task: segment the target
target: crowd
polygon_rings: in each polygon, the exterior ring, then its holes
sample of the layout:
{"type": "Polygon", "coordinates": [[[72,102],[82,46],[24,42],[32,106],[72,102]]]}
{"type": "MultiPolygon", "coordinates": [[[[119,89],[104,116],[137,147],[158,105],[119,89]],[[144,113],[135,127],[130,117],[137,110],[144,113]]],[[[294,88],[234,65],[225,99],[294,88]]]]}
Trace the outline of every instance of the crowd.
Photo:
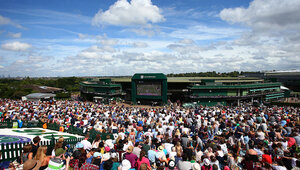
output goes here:
{"type": "Polygon", "coordinates": [[[300,169],[300,136],[299,127],[300,123],[299,108],[289,107],[264,106],[256,107],[249,105],[243,105],[238,107],[220,106],[210,107],[200,106],[196,108],[183,108],[175,104],[167,107],[156,108],[126,107],[122,105],[116,106],[110,106],[88,102],[61,101],[33,103],[24,101],[8,100],[1,99],[0,104],[0,121],[16,120],[20,122],[28,120],[39,120],[49,123],[54,122],[67,127],[73,126],[85,129],[86,133],[85,139],[76,144],[75,150],[71,151],[62,136],[58,141],[50,154],[47,151],[47,146],[39,146],[39,136],[33,139],[34,144],[24,146],[20,160],[24,170],[33,169],[47,169],[51,170],[64,169],[85,170],[89,169],[122,170],[136,169],[140,170],[157,169],[202,170],[271,169],[282,170],[289,169],[300,169]],[[103,140],[99,134],[94,140],[90,139],[89,132],[92,128],[103,133],[113,133],[114,139],[109,136],[103,140]]]}

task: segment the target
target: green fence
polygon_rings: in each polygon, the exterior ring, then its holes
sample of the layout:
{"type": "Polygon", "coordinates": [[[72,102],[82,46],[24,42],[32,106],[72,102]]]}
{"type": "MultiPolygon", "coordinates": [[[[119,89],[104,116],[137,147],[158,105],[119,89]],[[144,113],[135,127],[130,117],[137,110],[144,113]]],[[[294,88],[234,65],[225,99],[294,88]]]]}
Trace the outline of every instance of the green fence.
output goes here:
{"type": "MultiPolygon", "coordinates": [[[[106,140],[108,135],[112,139],[114,138],[113,134],[109,133],[102,133],[94,129],[86,130],[72,126],[71,126],[64,131],[68,133],[82,136],[82,138],[75,138],[65,139],[66,143],[69,144],[70,148],[74,150],[76,143],[77,143],[83,140],[83,136],[89,132],[90,136],[89,141],[92,142],[95,138],[97,134],[100,134],[102,140],[106,140]]],[[[0,144],[1,160],[13,161],[17,159],[21,154],[22,152],[23,146],[27,144],[31,144],[32,142],[28,143],[24,143],[6,144],[0,144]]],[[[44,123],[40,121],[24,121],[23,124],[22,128],[42,128],[44,123]]],[[[47,141],[42,141],[41,140],[40,145],[45,145],[49,147],[47,148],[53,149],[54,146],[57,141],[57,138],[56,140],[52,134],[52,139],[47,141]]],[[[14,121],[7,121],[3,122],[0,122],[0,128],[13,128],[14,122],[15,124],[18,122],[14,121]]],[[[61,125],[54,123],[47,123],[47,129],[58,131],[61,125]]]]}
{"type": "MultiPolygon", "coordinates": [[[[17,159],[21,154],[23,150],[23,146],[24,146],[28,144],[32,144],[32,142],[28,143],[23,143],[5,144],[1,144],[0,147],[1,156],[1,160],[9,161],[13,161],[17,159]]],[[[48,147],[48,149],[53,150],[54,146],[57,141],[57,139],[55,140],[53,136],[52,139],[53,140],[43,141],[40,142],[40,146],[44,145],[48,147]]],[[[70,145],[70,149],[74,149],[76,144],[77,143],[83,140],[83,138],[74,138],[70,139],[65,139],[65,142],[70,145]]]]}

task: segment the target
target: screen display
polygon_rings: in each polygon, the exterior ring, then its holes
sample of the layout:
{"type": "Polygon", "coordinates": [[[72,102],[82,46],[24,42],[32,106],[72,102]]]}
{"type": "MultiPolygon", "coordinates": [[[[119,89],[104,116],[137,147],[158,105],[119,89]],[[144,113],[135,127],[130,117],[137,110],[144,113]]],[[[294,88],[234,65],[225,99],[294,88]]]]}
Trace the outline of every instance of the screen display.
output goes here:
{"type": "Polygon", "coordinates": [[[141,81],[137,82],[137,95],[152,96],[161,96],[161,83],[159,82],[146,82],[141,81]]]}

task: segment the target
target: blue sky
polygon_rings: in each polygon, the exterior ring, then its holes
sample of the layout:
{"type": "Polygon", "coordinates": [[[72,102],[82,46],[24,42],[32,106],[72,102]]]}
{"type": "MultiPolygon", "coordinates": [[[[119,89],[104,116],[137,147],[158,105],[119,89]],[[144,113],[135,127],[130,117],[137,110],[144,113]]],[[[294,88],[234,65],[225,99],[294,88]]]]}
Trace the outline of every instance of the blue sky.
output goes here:
{"type": "Polygon", "coordinates": [[[300,15],[298,11],[300,4],[300,0],[256,0],[250,1],[242,0],[112,0],[91,0],[87,1],[75,0],[53,0],[49,1],[29,0],[0,0],[0,76],[88,76],[131,75],[138,72],[155,72],[172,73],[218,71],[218,72],[241,71],[282,70],[299,69],[300,59],[300,15]]]}

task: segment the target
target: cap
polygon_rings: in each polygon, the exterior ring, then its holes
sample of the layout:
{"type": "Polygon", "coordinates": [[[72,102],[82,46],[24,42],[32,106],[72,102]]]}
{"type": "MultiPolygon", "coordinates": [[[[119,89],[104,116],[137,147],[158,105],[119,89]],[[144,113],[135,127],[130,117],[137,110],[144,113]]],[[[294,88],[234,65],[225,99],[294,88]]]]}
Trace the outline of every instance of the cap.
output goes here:
{"type": "Polygon", "coordinates": [[[67,151],[63,150],[65,149],[59,148],[55,150],[55,156],[59,156],[65,153],[67,151]]]}

